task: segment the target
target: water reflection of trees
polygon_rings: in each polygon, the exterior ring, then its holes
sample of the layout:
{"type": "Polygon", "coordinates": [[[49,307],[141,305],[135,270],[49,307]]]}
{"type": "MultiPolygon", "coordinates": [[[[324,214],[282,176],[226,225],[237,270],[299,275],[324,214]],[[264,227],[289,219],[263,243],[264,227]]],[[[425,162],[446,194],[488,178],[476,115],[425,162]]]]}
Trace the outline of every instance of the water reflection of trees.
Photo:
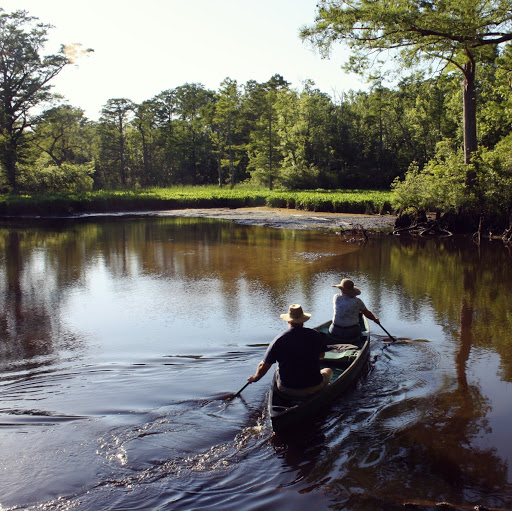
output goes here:
{"type": "Polygon", "coordinates": [[[342,456],[350,457],[343,468],[348,476],[370,482],[365,487],[391,488],[390,473],[402,480],[396,482],[397,495],[405,486],[413,497],[420,478],[427,478],[424,487],[432,490],[431,497],[437,499],[441,493],[460,502],[465,490],[472,488],[491,493],[507,485],[507,468],[494,449],[477,449],[475,439],[485,431],[489,405],[478,386],[467,383],[467,366],[474,345],[494,350],[501,356],[502,378],[512,382],[512,344],[504,334],[512,328],[508,294],[512,279],[510,256],[501,246],[483,245],[479,248],[456,240],[446,241],[388,240],[375,248],[340,242],[339,237],[312,233],[236,226],[227,222],[187,219],[124,219],[117,221],[90,221],[1,229],[0,246],[4,249],[0,261],[0,295],[2,302],[0,317],[1,353],[3,360],[29,359],[41,355],[50,355],[67,343],[73,348],[78,341],[59,324],[59,311],[66,292],[76,286],[86,286],[90,267],[99,266],[116,278],[145,276],[183,281],[190,287],[218,285],[227,316],[238,317],[241,295],[255,291],[268,294],[269,311],[259,311],[262,315],[288,305],[281,303],[292,281],[298,282],[305,297],[314,291],[316,275],[323,272],[368,276],[368,303],[380,305],[392,295],[399,298],[404,309],[420,315],[426,299],[458,346],[454,354],[455,374],[448,376],[436,395],[396,403],[387,413],[399,417],[413,408],[422,418],[404,427],[396,437],[383,430],[379,436],[389,454],[376,468],[361,467],[361,460],[368,454],[365,439],[357,438],[341,452],[335,449],[325,454],[325,438],[317,437],[310,443],[305,465],[300,466],[302,443],[286,445],[282,460],[305,478],[313,473],[317,481],[322,470],[329,471],[342,456]]]}
{"type": "Polygon", "coordinates": [[[0,268],[0,293],[2,305],[0,315],[0,356],[3,364],[17,360],[29,361],[35,357],[42,357],[53,354],[56,348],[76,347],[78,343],[71,333],[63,332],[56,319],[61,293],[61,282],[55,277],[68,273],[64,281],[74,278],[76,267],[72,265],[59,265],[60,258],[51,250],[46,252],[46,247],[56,246],[60,251],[67,236],[62,236],[58,233],[48,237],[30,229],[22,230],[13,229],[0,231],[0,241],[4,254],[0,268]],[[60,266],[62,271],[57,275],[54,270],[54,264],[60,266]]]}
{"type": "Polygon", "coordinates": [[[313,232],[257,228],[207,219],[175,218],[120,219],[76,221],[0,230],[0,246],[4,247],[2,294],[4,305],[0,327],[5,338],[18,337],[23,330],[25,352],[30,352],[42,337],[46,345],[35,350],[50,349],[51,331],[58,327],[53,319],[64,289],[85,285],[89,267],[101,264],[106,272],[117,278],[145,275],[180,280],[188,284],[219,282],[227,317],[238,310],[241,295],[250,289],[267,295],[270,309],[274,311],[289,305],[281,302],[293,285],[299,285],[303,296],[313,295],[316,275],[339,270],[339,278],[346,271],[353,275],[367,275],[369,280],[364,297],[376,309],[393,295],[410,314],[420,316],[426,301],[435,309],[441,323],[455,336],[462,301],[465,295],[464,273],[474,289],[473,303],[466,313],[471,315],[471,329],[474,343],[497,351],[501,357],[502,378],[512,382],[512,345],[503,333],[511,330],[512,322],[507,297],[512,278],[510,255],[500,246],[488,245],[476,246],[453,240],[445,241],[391,240],[375,249],[352,243],[342,243],[339,237],[313,232]]]}
{"type": "Polygon", "coordinates": [[[422,242],[415,240],[405,240],[391,248],[389,266],[389,280],[396,281],[406,297],[403,306],[408,307],[424,303],[426,296],[436,312],[440,321],[451,334],[456,339],[461,307],[465,307],[465,314],[471,323],[471,333],[474,344],[497,352],[501,358],[501,378],[506,381],[512,381],[512,343],[507,333],[512,330],[512,318],[508,297],[512,279],[512,268],[510,256],[502,245],[489,243],[478,247],[467,240],[430,240],[422,242]]]}
{"type": "MultiPolygon", "coordinates": [[[[451,381],[449,375],[434,397],[416,401],[414,406],[423,419],[408,426],[403,437],[394,439],[396,452],[400,452],[407,446],[406,463],[419,482],[424,477],[439,477],[448,484],[445,497],[463,501],[465,490],[478,488],[485,493],[503,490],[507,483],[507,465],[493,448],[485,449],[476,447],[475,442],[488,429],[487,418],[492,404],[482,394],[478,384],[468,385],[467,372],[471,351],[475,347],[495,350],[501,357],[502,379],[512,381],[512,344],[505,334],[512,328],[512,320],[506,298],[512,281],[510,255],[499,245],[486,244],[478,247],[464,240],[422,241],[406,239],[393,246],[389,254],[388,282],[396,282],[405,297],[401,307],[412,309],[427,298],[449,335],[457,344],[454,356],[456,381],[451,381]]],[[[401,453],[396,460],[387,461],[403,463],[405,457],[401,453]]],[[[397,415],[407,412],[396,409],[397,415]]],[[[438,492],[431,497],[439,498],[438,492]]]]}
{"type": "Polygon", "coordinates": [[[488,427],[486,417],[491,408],[491,403],[482,394],[477,384],[469,385],[467,378],[467,365],[474,339],[474,304],[477,299],[476,282],[470,268],[461,269],[462,286],[460,300],[460,316],[458,341],[455,357],[456,381],[452,383],[448,380],[433,399],[424,404],[424,420],[407,430],[406,439],[412,447],[408,461],[412,470],[417,470],[419,465],[425,467],[425,471],[449,484],[449,494],[445,498],[455,498],[460,502],[464,500],[465,490],[478,488],[484,493],[500,492],[506,487],[508,480],[508,466],[500,457],[494,448],[477,448],[475,442],[488,427]]]}
{"type": "MultiPolygon", "coordinates": [[[[427,300],[457,347],[453,352],[455,373],[445,375],[443,383],[432,395],[401,400],[387,407],[382,414],[388,417],[418,417],[391,436],[388,430],[378,431],[379,424],[372,424],[372,438],[358,438],[358,432],[330,450],[331,463],[326,463],[327,471],[342,456],[348,457],[341,478],[331,484],[337,492],[349,495],[351,486],[375,488],[374,498],[399,504],[405,499],[424,502],[446,500],[461,504],[471,502],[470,494],[475,494],[489,505],[503,506],[501,498],[508,485],[508,467],[495,448],[478,447],[479,439],[490,431],[487,419],[492,406],[491,400],[483,395],[478,383],[468,384],[467,372],[473,347],[496,350],[502,358],[503,378],[510,379],[510,344],[503,335],[512,326],[506,298],[511,283],[510,256],[502,247],[468,245],[463,241],[450,242],[406,240],[388,245],[389,250],[364,251],[348,258],[351,271],[369,275],[368,292],[371,304],[382,303],[396,292],[401,295],[401,308],[420,315],[427,300]],[[368,451],[373,442],[385,442],[385,446],[373,444],[374,452],[387,452],[381,462],[363,468],[361,462],[369,456],[368,451]],[[381,279],[386,282],[386,290],[378,284],[381,279]]],[[[333,476],[329,473],[316,473],[315,479],[333,476]]],[[[342,431],[332,438],[344,438],[342,431]]],[[[315,470],[321,472],[320,464],[315,470]]]]}
{"type": "Polygon", "coordinates": [[[483,395],[478,384],[468,384],[467,368],[473,343],[474,305],[478,293],[470,270],[462,271],[462,291],[459,297],[459,330],[455,339],[457,346],[454,355],[455,372],[444,376],[442,385],[426,395],[403,399],[399,396],[384,407],[379,402],[379,386],[356,393],[352,400],[354,412],[346,405],[347,417],[334,418],[328,436],[334,445],[330,446],[321,445],[326,453],[324,461],[310,468],[305,481],[329,481],[326,489],[338,496],[340,508],[342,503],[348,508],[368,507],[374,509],[401,509],[405,502],[417,503],[410,508],[427,509],[439,508],[435,503],[443,501],[467,507],[482,504],[500,508],[507,505],[502,498],[508,494],[508,467],[495,448],[478,447],[478,441],[488,428],[487,417],[492,403],[483,395]],[[365,422],[360,418],[375,407],[378,411],[371,422],[360,428],[354,426],[365,422]],[[340,458],[345,460],[336,477],[331,469],[340,458]],[[389,421],[402,425],[393,430],[389,427],[389,421]],[[361,493],[361,489],[373,488],[372,493],[361,493]],[[355,404],[357,394],[363,401],[355,404]],[[346,434],[352,425],[352,433],[346,434]]]}
{"type": "Polygon", "coordinates": [[[38,291],[38,286],[41,282],[33,281],[28,275],[31,271],[30,261],[25,261],[24,254],[24,246],[27,242],[26,237],[17,231],[7,232],[3,242],[5,249],[5,265],[3,270],[2,311],[0,318],[0,335],[3,341],[0,345],[2,361],[14,358],[29,358],[35,355],[47,354],[52,351],[51,346],[43,340],[48,338],[47,333],[51,328],[51,314],[49,313],[52,297],[46,297],[48,301],[46,307],[41,301],[38,291]]]}
{"type": "Polygon", "coordinates": [[[357,245],[342,245],[337,238],[313,233],[244,227],[214,220],[182,218],[150,219],[145,218],[101,221],[47,221],[27,226],[0,229],[0,243],[4,254],[0,269],[0,295],[3,303],[0,315],[0,331],[3,341],[1,348],[4,360],[30,358],[55,352],[55,342],[62,346],[66,341],[71,349],[78,341],[68,342],[73,333],[63,333],[59,318],[59,309],[67,289],[86,286],[88,273],[91,267],[100,266],[115,279],[145,276],[182,281],[188,285],[211,285],[213,281],[220,283],[226,316],[236,315],[240,302],[240,294],[258,288],[268,295],[270,302],[279,301],[292,279],[310,284],[312,274],[329,266],[327,254],[341,254],[358,250],[357,245]],[[315,247],[316,253],[310,254],[312,238],[316,239],[315,247]]]}

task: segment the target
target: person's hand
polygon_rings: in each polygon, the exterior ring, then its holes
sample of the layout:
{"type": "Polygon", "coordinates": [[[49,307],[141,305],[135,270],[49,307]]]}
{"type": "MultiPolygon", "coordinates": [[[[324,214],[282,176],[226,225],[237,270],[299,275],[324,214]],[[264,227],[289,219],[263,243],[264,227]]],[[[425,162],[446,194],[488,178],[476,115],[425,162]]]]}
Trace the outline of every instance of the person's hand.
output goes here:
{"type": "Polygon", "coordinates": [[[259,379],[256,375],[252,375],[248,377],[247,381],[249,381],[251,383],[259,381],[259,379]]]}
{"type": "Polygon", "coordinates": [[[380,324],[379,318],[375,317],[374,320],[375,323],[380,324]]]}

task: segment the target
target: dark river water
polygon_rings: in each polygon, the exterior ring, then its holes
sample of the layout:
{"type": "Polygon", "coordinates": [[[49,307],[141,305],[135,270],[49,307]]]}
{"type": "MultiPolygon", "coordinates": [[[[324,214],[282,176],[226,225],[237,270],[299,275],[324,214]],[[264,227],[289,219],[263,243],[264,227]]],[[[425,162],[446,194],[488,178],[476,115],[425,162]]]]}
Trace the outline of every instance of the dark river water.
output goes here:
{"type": "Polygon", "coordinates": [[[512,254],[498,241],[477,246],[468,240],[415,240],[384,236],[365,244],[333,234],[254,227],[204,219],[146,218],[88,219],[0,226],[0,509],[225,510],[395,510],[410,502],[410,509],[428,509],[443,501],[463,510],[480,505],[512,510],[512,254]],[[372,322],[372,350],[368,366],[353,388],[313,421],[281,436],[273,434],[266,409],[270,375],[245,389],[240,398],[226,401],[225,396],[240,389],[262,358],[267,343],[287,326],[278,316],[294,302],[313,315],[308,327],[331,319],[333,285],[345,277],[351,277],[362,290],[361,298],[398,342],[394,343],[372,322]]]}

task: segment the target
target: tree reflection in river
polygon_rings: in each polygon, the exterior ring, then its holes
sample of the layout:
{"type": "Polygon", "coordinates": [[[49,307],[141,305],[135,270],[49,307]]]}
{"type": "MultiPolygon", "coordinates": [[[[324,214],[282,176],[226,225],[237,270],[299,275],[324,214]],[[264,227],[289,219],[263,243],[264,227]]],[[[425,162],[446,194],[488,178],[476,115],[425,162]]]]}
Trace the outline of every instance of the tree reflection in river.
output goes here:
{"type": "MultiPolygon", "coordinates": [[[[492,496],[507,487],[507,462],[502,459],[495,448],[477,448],[473,442],[488,429],[486,417],[492,407],[490,399],[483,396],[478,383],[468,384],[467,373],[467,365],[470,355],[473,337],[472,333],[475,295],[474,277],[467,268],[462,271],[463,279],[463,290],[461,294],[460,321],[460,334],[455,356],[456,382],[451,382],[448,378],[444,384],[428,402],[422,404],[425,414],[422,421],[410,428],[406,435],[412,448],[407,461],[411,474],[417,474],[419,468],[423,473],[423,477],[440,477],[444,484],[442,500],[460,502],[460,495],[477,487],[489,497],[489,505],[500,506],[504,504],[499,498],[494,502],[492,496]]],[[[439,485],[436,492],[429,495],[430,499],[440,499],[439,485]]]]}
{"type": "Polygon", "coordinates": [[[2,339],[1,357],[4,361],[10,359],[26,360],[36,356],[46,355],[53,351],[50,341],[51,323],[51,314],[48,310],[52,303],[43,303],[41,295],[37,290],[38,282],[30,282],[28,286],[24,286],[22,281],[27,272],[31,272],[31,262],[25,259],[26,254],[21,246],[23,242],[23,235],[18,231],[9,231],[5,238],[5,285],[2,291],[3,301],[0,322],[0,335],[2,339]]]}
{"type": "Polygon", "coordinates": [[[226,510],[234,501],[205,493],[214,481],[229,495],[238,495],[240,488],[250,488],[243,503],[250,509],[262,504],[275,506],[293,493],[292,506],[306,502],[343,509],[384,509],[410,501],[477,503],[503,508],[512,507],[510,442],[496,433],[507,429],[512,417],[508,394],[512,380],[512,319],[509,296],[512,280],[510,254],[499,244],[484,244],[479,248],[463,240],[372,239],[369,243],[348,242],[331,233],[264,229],[208,220],[160,218],[124,218],[34,223],[0,228],[0,336],[0,425],[5,426],[0,463],[6,477],[0,483],[0,506],[40,504],[51,510],[52,498],[62,497],[69,506],[88,500],[90,509],[101,508],[103,492],[117,493],[119,507],[131,508],[143,498],[148,507],[186,509],[209,501],[226,510]],[[371,372],[309,428],[299,430],[294,438],[272,436],[264,410],[266,383],[249,386],[242,399],[220,406],[211,395],[226,390],[237,391],[262,355],[266,345],[283,326],[278,314],[299,300],[318,324],[331,316],[332,285],[345,276],[352,277],[363,290],[363,299],[395,336],[416,339],[410,344],[389,344],[374,332],[371,372]],[[77,419],[73,427],[62,424],[77,419]]]}
{"type": "Polygon", "coordinates": [[[64,282],[59,282],[62,274],[77,268],[72,264],[60,264],[62,255],[66,256],[67,252],[61,244],[57,243],[57,253],[45,253],[44,248],[47,238],[44,234],[31,230],[26,231],[14,229],[0,232],[4,254],[4,260],[0,271],[3,276],[4,286],[0,291],[2,298],[2,307],[0,313],[0,357],[3,364],[10,361],[20,362],[23,366],[52,364],[53,357],[58,356],[55,350],[78,349],[82,344],[73,333],[66,331],[56,319],[62,295],[62,283],[65,287],[69,284],[67,277],[64,282]],[[52,262],[55,257],[60,267],[58,273],[52,262]]]}

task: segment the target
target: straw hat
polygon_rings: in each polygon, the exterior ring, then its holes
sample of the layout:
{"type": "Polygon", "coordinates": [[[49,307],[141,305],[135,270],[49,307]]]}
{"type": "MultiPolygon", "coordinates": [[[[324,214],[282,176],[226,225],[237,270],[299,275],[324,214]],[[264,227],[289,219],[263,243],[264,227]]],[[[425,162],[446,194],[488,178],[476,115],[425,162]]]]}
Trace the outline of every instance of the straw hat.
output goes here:
{"type": "Polygon", "coordinates": [[[289,306],[289,310],[287,314],[280,314],[280,318],[286,321],[291,323],[298,324],[303,323],[307,321],[311,318],[311,314],[304,313],[302,307],[298,304],[293,304],[289,306]]]}
{"type": "Polygon", "coordinates": [[[334,285],[331,287],[336,287],[340,289],[343,293],[348,295],[354,297],[361,294],[361,292],[359,288],[355,287],[353,281],[349,279],[343,279],[340,284],[334,285]]]}

